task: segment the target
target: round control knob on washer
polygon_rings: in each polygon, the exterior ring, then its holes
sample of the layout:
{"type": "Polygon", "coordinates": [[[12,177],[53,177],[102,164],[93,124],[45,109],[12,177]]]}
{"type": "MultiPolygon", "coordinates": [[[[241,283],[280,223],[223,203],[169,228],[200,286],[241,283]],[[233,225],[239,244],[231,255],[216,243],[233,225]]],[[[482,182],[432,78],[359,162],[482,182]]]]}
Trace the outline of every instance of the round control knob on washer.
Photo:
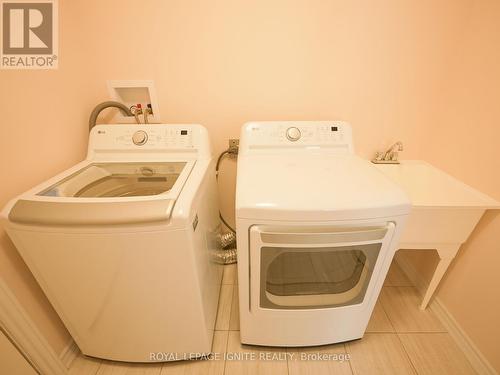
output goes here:
{"type": "Polygon", "coordinates": [[[134,144],[139,146],[143,145],[147,142],[148,138],[147,132],[140,130],[134,133],[132,137],[132,140],[134,144]]]}
{"type": "Polygon", "coordinates": [[[294,142],[295,141],[299,140],[301,138],[301,134],[300,130],[296,127],[291,127],[287,129],[286,134],[287,139],[294,142]]]}

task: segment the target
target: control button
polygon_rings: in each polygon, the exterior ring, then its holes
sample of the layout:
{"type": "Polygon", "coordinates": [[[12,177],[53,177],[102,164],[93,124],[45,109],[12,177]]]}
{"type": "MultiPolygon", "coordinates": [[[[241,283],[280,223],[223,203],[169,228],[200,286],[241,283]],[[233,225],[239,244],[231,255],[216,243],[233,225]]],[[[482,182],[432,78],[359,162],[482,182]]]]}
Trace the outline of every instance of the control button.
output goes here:
{"type": "Polygon", "coordinates": [[[296,127],[291,127],[287,129],[286,134],[287,139],[293,142],[298,140],[301,138],[301,134],[300,130],[296,127]]]}
{"type": "Polygon", "coordinates": [[[147,142],[148,138],[147,132],[140,130],[134,133],[132,137],[132,140],[134,144],[139,146],[143,145],[147,142]]]}

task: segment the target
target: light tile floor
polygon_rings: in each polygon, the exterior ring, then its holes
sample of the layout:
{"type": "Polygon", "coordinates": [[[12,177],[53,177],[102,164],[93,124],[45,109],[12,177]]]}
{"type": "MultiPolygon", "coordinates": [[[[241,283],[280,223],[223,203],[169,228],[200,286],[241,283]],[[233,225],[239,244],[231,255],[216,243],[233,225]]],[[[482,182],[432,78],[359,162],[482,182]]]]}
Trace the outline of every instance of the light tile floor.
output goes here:
{"type": "Polygon", "coordinates": [[[431,310],[419,311],[420,297],[416,289],[398,266],[393,262],[389,271],[380,296],[363,339],[345,343],[309,348],[269,348],[240,345],[239,335],[238,294],[236,265],[225,266],[223,281],[219,304],[213,350],[217,353],[228,353],[227,360],[206,360],[159,364],[127,364],[94,359],[80,356],[74,361],[70,370],[70,375],[198,375],[239,375],[243,374],[260,375],[318,375],[329,374],[352,375],[403,374],[436,375],[475,374],[474,370],[431,310]],[[333,360],[317,360],[318,355],[327,356],[333,360]]]}

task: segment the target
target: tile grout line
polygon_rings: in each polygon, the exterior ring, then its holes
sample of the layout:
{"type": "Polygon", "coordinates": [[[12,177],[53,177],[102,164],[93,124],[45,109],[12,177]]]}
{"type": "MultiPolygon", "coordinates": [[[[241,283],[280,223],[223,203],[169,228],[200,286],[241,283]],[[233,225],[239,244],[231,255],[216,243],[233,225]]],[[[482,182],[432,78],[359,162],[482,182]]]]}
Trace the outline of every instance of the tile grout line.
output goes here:
{"type": "Polygon", "coordinates": [[[97,375],[98,374],[100,369],[102,365],[102,360],[99,360],[99,364],[96,370],[94,375],[97,375]]]}
{"type": "Polygon", "coordinates": [[[221,290],[219,295],[219,299],[217,309],[217,314],[215,324],[214,331],[229,331],[232,307],[233,295],[234,289],[234,285],[232,284],[222,284],[221,286],[221,290]],[[219,323],[219,306],[221,302],[222,298],[221,299],[222,290],[225,286],[227,290],[227,288],[230,287],[229,309],[228,313],[227,328],[218,329],[217,327],[217,323],[219,323]]]}
{"type": "MultiPolygon", "coordinates": [[[[382,299],[380,299],[380,304],[390,324],[393,329],[393,332],[397,334],[399,333],[391,319],[389,314],[387,312],[383,302],[382,303],[382,299]]],[[[393,283],[391,282],[390,285],[383,285],[380,293],[377,299],[379,299],[382,292],[383,288],[391,288],[410,287],[416,287],[413,285],[406,285],[402,286],[398,285],[393,285],[398,283],[393,283]]],[[[408,278],[406,274],[401,270],[401,272],[406,276],[404,277],[408,278]]]]}
{"type": "Polygon", "coordinates": [[[231,318],[233,310],[234,289],[234,285],[230,283],[231,287],[230,300],[230,304],[227,325],[227,329],[228,333],[230,331],[231,323],[231,318]]]}
{"type": "Polygon", "coordinates": [[[381,292],[382,294],[382,290],[381,290],[377,299],[378,301],[380,298],[380,305],[391,326],[393,330],[393,332],[397,332],[397,331],[390,317],[385,308],[381,298],[380,297],[381,292]]]}
{"type": "Polygon", "coordinates": [[[344,352],[347,354],[349,354],[349,367],[352,375],[355,375],[354,369],[352,365],[352,360],[351,362],[350,354],[348,348],[348,343],[345,343],[343,344],[344,348],[344,352]]]}
{"type": "MultiPolygon", "coordinates": [[[[231,281],[232,290],[231,291],[231,302],[229,314],[228,325],[228,332],[231,331],[231,323],[233,315],[234,300],[235,294],[235,289],[234,278],[231,281]]],[[[232,275],[234,276],[234,274],[232,275]]]]}
{"type": "MultiPolygon", "coordinates": [[[[449,333],[443,325],[442,323],[441,325],[445,330],[422,331],[398,331],[394,325],[391,319],[389,314],[387,313],[383,303],[380,299],[382,308],[383,309],[391,325],[396,333],[445,333],[449,333]]],[[[414,286],[393,286],[389,288],[410,288],[417,289],[418,293],[418,289],[414,286]]],[[[429,309],[430,312],[435,315],[434,312],[433,312],[429,309]]]]}
{"type": "Polygon", "coordinates": [[[217,331],[217,324],[219,316],[219,307],[221,303],[221,297],[223,286],[224,285],[222,281],[224,280],[222,280],[220,285],[219,288],[219,297],[217,303],[216,317],[214,325],[214,331],[217,331]]]}
{"type": "MultiPolygon", "coordinates": [[[[231,302],[229,314],[229,322],[228,326],[226,343],[224,353],[224,361],[223,370],[222,374],[225,375],[226,373],[226,366],[227,362],[226,358],[228,350],[230,337],[229,338],[230,334],[231,331],[229,330],[230,326],[231,315],[232,309],[233,290],[231,292],[231,302]]],[[[234,289],[234,286],[232,282],[231,284],[229,284],[233,287],[231,288],[234,289]]],[[[226,271],[226,267],[224,270],[224,274],[226,271]]]]}
{"type": "MultiPolygon", "coordinates": [[[[393,328],[399,342],[402,347],[405,354],[411,366],[415,373],[416,374],[418,375],[419,373],[408,352],[401,338],[400,334],[394,325],[390,317],[387,313],[383,303],[381,302],[382,309],[383,309],[390,323],[393,328]]],[[[400,288],[400,286],[395,285],[393,286],[388,286],[391,287],[396,288],[400,288]]],[[[416,288],[415,286],[405,286],[408,287],[416,288]]],[[[426,333],[424,332],[420,332],[424,334],[426,333]]],[[[406,274],[404,275],[408,278],[406,274]]],[[[401,272],[403,272],[402,269],[401,272]]]]}
{"type": "Polygon", "coordinates": [[[227,364],[226,358],[228,350],[229,342],[229,334],[230,332],[228,331],[226,342],[225,349],[223,355],[224,355],[224,359],[223,370],[222,375],[225,375],[226,371],[226,362],[227,364]]]}
{"type": "MultiPolygon", "coordinates": [[[[286,356],[286,360],[287,370],[287,374],[290,375],[289,359],[287,354],[286,356]]],[[[289,353],[289,348],[287,347],[285,347],[285,354],[289,353]]]]}
{"type": "Polygon", "coordinates": [[[401,338],[399,333],[397,333],[397,337],[403,349],[410,364],[417,375],[419,374],[419,373],[408,352],[401,338]]]}

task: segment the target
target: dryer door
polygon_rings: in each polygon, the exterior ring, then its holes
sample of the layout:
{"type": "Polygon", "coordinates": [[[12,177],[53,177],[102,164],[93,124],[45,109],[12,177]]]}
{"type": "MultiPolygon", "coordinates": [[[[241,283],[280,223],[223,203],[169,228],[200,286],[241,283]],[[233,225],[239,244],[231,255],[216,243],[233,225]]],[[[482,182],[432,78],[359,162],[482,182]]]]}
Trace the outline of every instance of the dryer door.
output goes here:
{"type": "Polygon", "coordinates": [[[258,291],[258,303],[259,308],[276,309],[312,309],[337,307],[362,304],[373,277],[378,273],[377,262],[386,255],[386,249],[392,237],[395,225],[391,222],[380,226],[350,227],[335,226],[293,227],[253,226],[250,231],[253,254],[259,255],[255,265],[259,270],[258,277],[252,284],[258,291]]]}

